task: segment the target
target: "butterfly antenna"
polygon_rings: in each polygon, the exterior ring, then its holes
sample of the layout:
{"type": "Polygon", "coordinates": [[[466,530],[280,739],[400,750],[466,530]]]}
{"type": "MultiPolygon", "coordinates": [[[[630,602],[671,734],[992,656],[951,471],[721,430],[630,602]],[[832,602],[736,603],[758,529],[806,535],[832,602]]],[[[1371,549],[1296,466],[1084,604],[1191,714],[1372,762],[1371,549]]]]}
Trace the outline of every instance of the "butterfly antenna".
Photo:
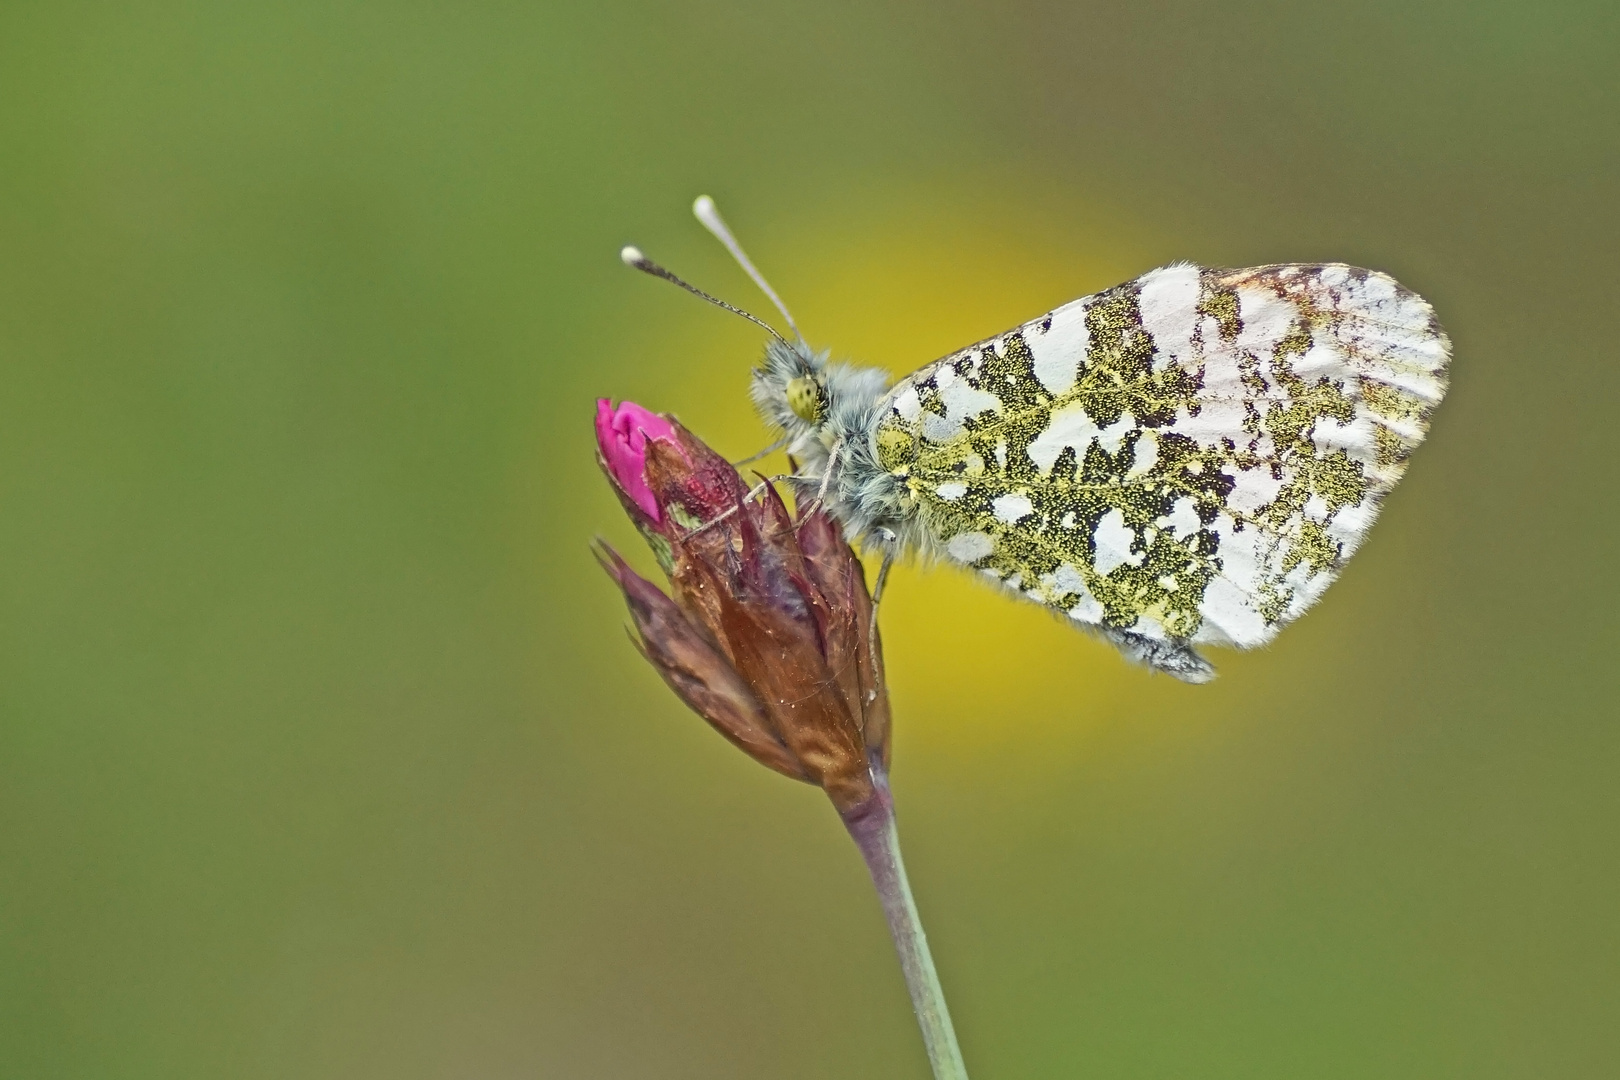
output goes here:
{"type": "Polygon", "coordinates": [[[794,348],[777,330],[752,314],[717,298],[697,288],[648,258],[636,247],[628,245],[621,249],[620,257],[627,266],[670,282],[714,305],[744,318],[765,330],[786,347],[794,348]]]}
{"type": "Polygon", "coordinates": [[[695,216],[726,248],[743,269],[770,299],[783,316],[796,337],[802,342],[804,338],[791,314],[779,296],[748,257],[720,215],[712,198],[703,194],[694,201],[693,210],[695,216]]]}

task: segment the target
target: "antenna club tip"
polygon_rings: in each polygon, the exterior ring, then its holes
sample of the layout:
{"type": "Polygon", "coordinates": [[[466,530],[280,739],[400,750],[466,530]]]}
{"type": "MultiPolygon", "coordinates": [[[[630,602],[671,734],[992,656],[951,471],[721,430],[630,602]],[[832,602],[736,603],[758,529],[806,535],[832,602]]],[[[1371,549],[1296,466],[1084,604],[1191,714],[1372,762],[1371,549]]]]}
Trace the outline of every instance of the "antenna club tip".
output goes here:
{"type": "Polygon", "coordinates": [[[695,198],[693,205],[693,214],[701,221],[705,221],[717,215],[716,205],[713,199],[705,194],[695,198]]]}
{"type": "Polygon", "coordinates": [[[624,245],[619,254],[623,263],[632,268],[638,268],[647,261],[645,256],[640,249],[633,245],[624,245]]]}

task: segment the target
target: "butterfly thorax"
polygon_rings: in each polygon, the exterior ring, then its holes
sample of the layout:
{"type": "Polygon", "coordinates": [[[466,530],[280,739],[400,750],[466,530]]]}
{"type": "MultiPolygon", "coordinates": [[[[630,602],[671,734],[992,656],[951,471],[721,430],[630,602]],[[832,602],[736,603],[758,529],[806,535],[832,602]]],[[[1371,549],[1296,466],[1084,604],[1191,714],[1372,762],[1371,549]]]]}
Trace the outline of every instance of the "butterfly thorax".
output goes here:
{"type": "Polygon", "coordinates": [[[829,362],[827,352],[814,353],[803,342],[790,345],[772,341],[753,377],[751,395],[765,423],[784,432],[785,448],[799,466],[791,480],[801,498],[816,498],[843,526],[852,539],[866,547],[880,546],[892,551],[929,549],[929,536],[911,511],[915,496],[905,484],[905,472],[882,466],[874,437],[880,417],[887,412],[888,373],[879,370],[829,362]]]}

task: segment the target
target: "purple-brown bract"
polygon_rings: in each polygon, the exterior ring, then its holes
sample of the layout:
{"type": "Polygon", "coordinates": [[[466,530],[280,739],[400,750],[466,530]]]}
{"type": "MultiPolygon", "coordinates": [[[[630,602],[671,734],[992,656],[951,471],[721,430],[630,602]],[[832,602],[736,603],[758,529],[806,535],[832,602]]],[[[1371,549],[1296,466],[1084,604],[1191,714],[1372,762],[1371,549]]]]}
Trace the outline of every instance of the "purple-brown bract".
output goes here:
{"type": "Polygon", "coordinates": [[[674,421],[627,402],[615,408],[606,400],[597,403],[598,461],[669,576],[670,595],[634,572],[614,550],[602,545],[602,562],[625,594],[643,654],[684,702],[751,757],[783,774],[819,785],[846,817],[886,789],[889,706],[863,569],[834,521],[819,511],[795,517],[768,484],[756,499],[732,465],[674,421]]]}

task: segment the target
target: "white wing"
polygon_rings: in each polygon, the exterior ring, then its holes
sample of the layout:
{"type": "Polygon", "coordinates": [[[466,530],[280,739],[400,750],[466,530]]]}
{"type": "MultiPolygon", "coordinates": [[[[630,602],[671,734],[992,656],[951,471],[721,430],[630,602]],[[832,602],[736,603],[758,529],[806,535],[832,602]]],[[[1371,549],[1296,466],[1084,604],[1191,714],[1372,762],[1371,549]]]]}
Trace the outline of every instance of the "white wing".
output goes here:
{"type": "Polygon", "coordinates": [[[1157,642],[1172,652],[1195,643],[1260,646],[1314,602],[1359,545],[1444,393],[1450,345],[1428,304],[1384,274],[1337,264],[1291,264],[1227,271],[1175,265],[1070,304],[1017,329],[931,364],[892,387],[874,441],[880,464],[904,484],[932,547],[1120,641],[1157,642]]]}

